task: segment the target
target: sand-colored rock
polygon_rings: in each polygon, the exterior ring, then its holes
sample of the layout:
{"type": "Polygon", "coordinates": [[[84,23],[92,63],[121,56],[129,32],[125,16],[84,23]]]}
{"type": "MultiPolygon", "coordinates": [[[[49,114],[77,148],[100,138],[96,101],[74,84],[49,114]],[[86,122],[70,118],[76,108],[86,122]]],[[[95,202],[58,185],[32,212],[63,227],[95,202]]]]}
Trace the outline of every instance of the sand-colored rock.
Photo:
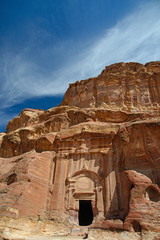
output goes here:
{"type": "Polygon", "coordinates": [[[160,239],[160,124],[160,62],[152,62],[144,65],[137,63],[119,63],[106,67],[98,77],[71,84],[64,96],[62,103],[58,106],[47,111],[30,109],[24,109],[19,116],[9,122],[5,133],[0,134],[0,228],[2,239],[27,239],[60,239],[73,239],[76,235],[78,240],[88,233],[88,239],[160,239]]]}
{"type": "Polygon", "coordinates": [[[137,63],[120,63],[107,66],[97,78],[91,78],[87,80],[71,84],[64,96],[62,103],[62,105],[77,106],[82,108],[87,107],[93,107],[104,108],[114,110],[120,110],[129,112],[133,113],[138,112],[145,112],[153,114],[159,114],[159,103],[160,93],[159,89],[160,85],[160,62],[151,62],[144,65],[137,63]]]}

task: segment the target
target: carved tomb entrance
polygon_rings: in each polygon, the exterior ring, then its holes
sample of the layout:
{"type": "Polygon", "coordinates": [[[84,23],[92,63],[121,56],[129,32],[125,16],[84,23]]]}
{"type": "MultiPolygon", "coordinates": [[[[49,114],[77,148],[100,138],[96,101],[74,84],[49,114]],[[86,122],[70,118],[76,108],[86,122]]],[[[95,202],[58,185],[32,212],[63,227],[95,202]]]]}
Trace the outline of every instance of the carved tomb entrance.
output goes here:
{"type": "Polygon", "coordinates": [[[103,190],[102,179],[94,172],[84,169],[82,170],[77,172],[72,175],[72,177],[68,178],[67,177],[67,181],[66,204],[66,210],[68,211],[69,215],[70,222],[73,224],[84,226],[90,225],[91,223],[99,220],[104,218],[103,190]]]}

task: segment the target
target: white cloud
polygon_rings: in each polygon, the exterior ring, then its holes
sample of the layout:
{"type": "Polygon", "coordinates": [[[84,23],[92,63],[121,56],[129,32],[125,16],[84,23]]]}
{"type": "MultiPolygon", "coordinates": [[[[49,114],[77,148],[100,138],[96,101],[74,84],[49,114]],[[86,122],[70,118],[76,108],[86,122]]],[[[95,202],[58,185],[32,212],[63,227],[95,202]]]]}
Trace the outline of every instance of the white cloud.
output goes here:
{"type": "Polygon", "coordinates": [[[135,61],[143,63],[148,62],[146,61],[160,60],[160,49],[159,45],[160,41],[160,2],[156,5],[154,0],[153,3],[142,6],[135,12],[121,20],[117,25],[107,31],[104,35],[91,49],[87,54],[88,57],[85,60],[84,67],[84,71],[90,75],[92,74],[95,75],[101,71],[104,67],[106,65],[122,61],[135,61]]]}
{"type": "MultiPolygon", "coordinates": [[[[149,61],[160,60],[160,11],[160,2],[156,1],[154,1],[139,7],[136,11],[127,16],[119,22],[114,27],[107,29],[105,33],[97,39],[97,35],[91,45],[78,54],[73,55],[74,48],[71,49],[71,54],[66,62],[59,67],[55,65],[57,69],[53,71],[50,69],[47,74],[43,68],[42,64],[39,66],[28,58],[26,54],[30,46],[19,54],[15,55],[11,53],[5,53],[1,67],[1,71],[5,80],[2,84],[2,89],[0,97],[1,103],[1,107],[11,106],[29,97],[49,95],[63,94],[67,88],[69,83],[90,77],[97,76],[103,69],[107,65],[117,62],[124,61],[124,62],[133,61],[144,63],[149,61]]],[[[53,50],[55,47],[50,46],[50,49],[45,48],[48,55],[50,53],[48,61],[56,61],[53,50]]],[[[64,43],[63,50],[72,46],[64,43]]]]}

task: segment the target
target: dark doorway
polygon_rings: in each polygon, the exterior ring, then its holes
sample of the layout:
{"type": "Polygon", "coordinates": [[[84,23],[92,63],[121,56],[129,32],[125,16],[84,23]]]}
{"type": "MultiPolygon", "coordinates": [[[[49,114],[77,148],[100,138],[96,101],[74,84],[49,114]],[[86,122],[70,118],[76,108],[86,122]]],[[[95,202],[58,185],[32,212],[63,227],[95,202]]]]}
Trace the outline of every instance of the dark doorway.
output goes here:
{"type": "Polygon", "coordinates": [[[79,200],[79,225],[82,226],[87,226],[91,224],[93,220],[93,215],[91,203],[91,200],[79,200]]]}

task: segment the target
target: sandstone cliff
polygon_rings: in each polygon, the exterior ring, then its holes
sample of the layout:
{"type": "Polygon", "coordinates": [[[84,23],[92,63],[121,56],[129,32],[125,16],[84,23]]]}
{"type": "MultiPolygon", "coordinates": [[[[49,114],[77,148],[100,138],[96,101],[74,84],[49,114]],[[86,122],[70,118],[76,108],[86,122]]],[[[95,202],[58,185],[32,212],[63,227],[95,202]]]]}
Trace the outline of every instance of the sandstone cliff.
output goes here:
{"type": "MultiPolygon", "coordinates": [[[[27,223],[31,234],[36,235],[38,230],[44,236],[48,234],[55,235],[59,232],[65,234],[73,233],[76,227],[88,225],[88,228],[134,232],[136,235],[135,239],[141,239],[142,235],[153,232],[153,239],[160,236],[160,132],[160,62],[152,62],[144,65],[137,63],[119,63],[106,67],[98,77],[71,84],[68,89],[61,104],[46,111],[30,109],[24,109],[19,115],[8,123],[6,132],[0,134],[0,226],[1,234],[4,238],[15,239],[16,234],[30,234],[21,226],[27,223]],[[91,208],[91,216],[87,225],[83,219],[84,204],[91,208]]],[[[129,236],[134,239],[134,235],[129,236]]]]}

